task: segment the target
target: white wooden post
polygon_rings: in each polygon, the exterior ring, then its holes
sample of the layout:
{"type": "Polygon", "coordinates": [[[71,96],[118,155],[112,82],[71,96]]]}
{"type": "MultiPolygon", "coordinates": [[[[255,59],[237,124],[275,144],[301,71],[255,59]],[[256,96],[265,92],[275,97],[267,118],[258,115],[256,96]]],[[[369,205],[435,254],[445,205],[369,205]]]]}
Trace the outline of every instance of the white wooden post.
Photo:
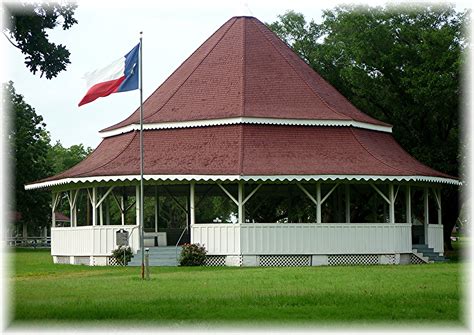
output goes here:
{"type": "Polygon", "coordinates": [[[106,217],[105,223],[106,225],[110,225],[110,206],[108,200],[105,204],[105,219],[106,217]]]}
{"type": "Polygon", "coordinates": [[[91,199],[92,207],[92,225],[95,226],[97,225],[97,210],[96,206],[97,202],[97,189],[98,188],[94,187],[92,189],[92,201],[91,199]]]}
{"type": "Polygon", "coordinates": [[[244,183],[240,182],[238,184],[238,223],[241,224],[245,222],[244,203],[244,189],[243,184],[244,183]]]}
{"type": "Polygon", "coordinates": [[[442,210],[441,195],[441,191],[439,188],[438,193],[438,224],[441,225],[442,225],[442,210]]]}
{"type": "Polygon", "coordinates": [[[70,207],[70,211],[71,215],[70,219],[71,221],[71,227],[76,227],[77,225],[77,204],[76,202],[79,191],[79,190],[74,191],[76,192],[71,191],[70,193],[72,198],[72,203],[70,207]]]}
{"type": "Polygon", "coordinates": [[[393,183],[390,183],[389,186],[389,222],[391,223],[395,223],[395,202],[394,191],[394,187],[393,183]]]}
{"type": "Polygon", "coordinates": [[[125,208],[125,196],[123,193],[120,200],[120,204],[121,210],[120,208],[121,214],[121,224],[124,225],[125,225],[125,213],[126,215],[125,208]]]}
{"type": "Polygon", "coordinates": [[[424,189],[424,232],[425,244],[428,244],[428,233],[429,215],[429,194],[428,189],[426,186],[424,189]]]}
{"type": "Polygon", "coordinates": [[[155,233],[158,232],[158,211],[159,201],[158,192],[158,188],[159,187],[155,186],[155,195],[154,208],[155,226],[155,233]]]}
{"type": "Polygon", "coordinates": [[[350,223],[350,186],[351,185],[347,184],[345,186],[345,221],[346,223],[350,223]]]}
{"type": "Polygon", "coordinates": [[[412,220],[411,201],[411,186],[409,185],[407,185],[406,190],[406,221],[408,224],[412,224],[412,220]]]}
{"type": "Polygon", "coordinates": [[[103,211],[102,202],[99,206],[99,217],[100,225],[103,226],[104,224],[104,220],[103,211]]]}
{"type": "Polygon", "coordinates": [[[57,197],[57,193],[53,192],[52,193],[52,207],[51,205],[52,211],[52,227],[56,227],[56,218],[55,213],[57,197]]]}
{"type": "Polygon", "coordinates": [[[190,184],[190,221],[191,225],[195,224],[195,184],[196,183],[192,182],[190,184]]]}
{"type": "Polygon", "coordinates": [[[316,214],[317,218],[317,223],[321,223],[322,219],[321,210],[321,185],[318,181],[318,183],[316,183],[316,196],[317,210],[316,214]]]}
{"type": "Polygon", "coordinates": [[[140,187],[138,184],[136,187],[136,221],[136,225],[140,226],[140,187]]]}

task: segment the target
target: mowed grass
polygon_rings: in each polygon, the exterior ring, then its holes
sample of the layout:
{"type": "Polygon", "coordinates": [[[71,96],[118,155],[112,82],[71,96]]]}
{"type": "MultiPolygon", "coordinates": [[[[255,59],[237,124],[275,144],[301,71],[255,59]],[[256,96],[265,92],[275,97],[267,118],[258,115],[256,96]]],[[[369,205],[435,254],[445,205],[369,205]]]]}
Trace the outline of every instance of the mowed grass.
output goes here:
{"type": "Polygon", "coordinates": [[[462,269],[462,263],[391,266],[372,266],[273,268],[151,267],[151,281],[141,281],[138,268],[123,267],[94,267],[53,264],[48,250],[18,250],[10,252],[12,263],[10,278],[12,325],[28,324],[75,323],[82,321],[104,324],[122,320],[143,320],[146,324],[167,325],[223,324],[240,323],[247,325],[326,325],[346,323],[368,324],[391,323],[398,325],[445,324],[463,326],[462,298],[465,281],[462,269]]]}

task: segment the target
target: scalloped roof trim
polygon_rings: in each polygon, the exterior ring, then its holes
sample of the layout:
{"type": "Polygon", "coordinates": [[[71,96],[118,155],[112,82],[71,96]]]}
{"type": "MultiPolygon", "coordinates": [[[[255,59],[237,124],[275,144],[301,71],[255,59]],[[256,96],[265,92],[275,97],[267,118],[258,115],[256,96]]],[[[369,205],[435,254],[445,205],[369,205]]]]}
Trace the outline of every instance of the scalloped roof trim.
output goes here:
{"type": "MultiPolygon", "coordinates": [[[[353,127],[392,133],[392,127],[377,125],[351,120],[322,120],[300,119],[285,119],[269,118],[247,117],[236,117],[232,118],[186,121],[172,122],[151,123],[142,125],[144,130],[172,129],[181,128],[188,128],[214,126],[242,124],[258,124],[273,125],[296,126],[334,126],[353,127]]],[[[112,130],[100,132],[100,135],[104,138],[114,136],[133,131],[137,131],[141,128],[139,124],[132,124],[112,130]]]]}
{"type": "MultiPolygon", "coordinates": [[[[394,176],[372,175],[271,175],[267,176],[261,175],[250,176],[228,175],[144,175],[144,181],[194,181],[198,182],[217,181],[263,181],[261,182],[276,181],[280,182],[285,181],[334,181],[338,180],[357,181],[393,181],[406,182],[410,181],[457,185],[461,185],[460,181],[455,179],[439,177],[419,176],[394,176]]],[[[140,175],[123,175],[121,176],[99,176],[76,178],[68,178],[38,183],[29,184],[24,187],[27,190],[39,189],[71,184],[106,182],[139,181],[140,175]]]]}

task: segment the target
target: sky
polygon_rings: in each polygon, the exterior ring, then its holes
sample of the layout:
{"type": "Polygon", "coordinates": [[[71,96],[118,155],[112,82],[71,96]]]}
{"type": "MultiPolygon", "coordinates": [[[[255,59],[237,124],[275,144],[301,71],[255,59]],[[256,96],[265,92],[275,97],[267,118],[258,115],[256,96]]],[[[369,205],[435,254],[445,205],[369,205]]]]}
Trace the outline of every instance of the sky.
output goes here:
{"type": "MultiPolygon", "coordinates": [[[[48,80],[32,74],[24,65],[24,58],[20,51],[9,44],[5,37],[0,37],[0,48],[2,55],[1,81],[13,80],[16,92],[23,95],[27,103],[34,107],[37,113],[43,116],[53,143],[59,141],[66,147],[79,143],[95,148],[101,141],[99,131],[122,120],[131,114],[139,105],[139,90],[115,94],[80,107],[76,106],[86,92],[84,74],[107,65],[130,51],[139,41],[139,32],[143,30],[143,87],[145,99],[196,49],[216,30],[233,15],[252,15],[264,22],[274,22],[278,16],[291,9],[304,14],[308,20],[320,21],[323,9],[329,9],[342,2],[332,1],[275,0],[271,1],[255,0],[219,1],[136,1],[79,1],[75,16],[79,23],[67,31],[57,28],[49,33],[52,42],[65,44],[71,53],[69,66],[54,79],[48,80]]],[[[459,1],[458,5],[461,9],[469,6],[469,1],[459,1]]],[[[382,5],[385,1],[369,1],[370,5],[382,5]]]]}

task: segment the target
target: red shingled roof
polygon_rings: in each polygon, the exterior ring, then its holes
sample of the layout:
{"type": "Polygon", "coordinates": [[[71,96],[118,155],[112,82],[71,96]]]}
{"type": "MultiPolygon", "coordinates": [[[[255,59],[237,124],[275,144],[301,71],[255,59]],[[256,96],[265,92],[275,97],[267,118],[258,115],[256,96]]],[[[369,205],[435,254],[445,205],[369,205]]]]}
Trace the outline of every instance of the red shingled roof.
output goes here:
{"type": "MultiPolygon", "coordinates": [[[[359,111],[307,65],[257,19],[249,17],[236,17],[229,20],[184,62],[146,101],[144,106],[146,123],[215,119],[240,116],[289,119],[352,120],[379,125],[386,125],[359,111]]],[[[144,154],[145,175],[163,175],[172,179],[175,175],[240,176],[402,176],[454,178],[421,164],[401,148],[390,133],[346,126],[317,126],[234,124],[184,128],[145,130],[144,135],[144,154]]],[[[70,170],[36,183],[65,179],[109,176],[139,176],[139,136],[136,130],[118,135],[106,137],[91,155],[70,170]]],[[[120,123],[105,130],[110,130],[137,122],[138,111],[120,123]]]]}
{"type": "MultiPolygon", "coordinates": [[[[144,131],[145,162],[145,174],[173,175],[186,174],[211,175],[369,175],[411,176],[416,175],[452,178],[422,164],[406,153],[388,133],[348,127],[317,127],[261,125],[231,125],[221,126],[144,131]]],[[[139,132],[131,132],[105,139],[89,157],[68,171],[42,181],[95,176],[134,175],[139,174],[139,132]]]]}
{"type": "MultiPolygon", "coordinates": [[[[361,112],[301,59],[283,42],[260,21],[252,17],[233,17],[220,28],[193,53],[144,103],[144,123],[153,123],[217,119],[233,117],[250,117],[327,120],[351,120],[378,125],[388,125],[361,112]]],[[[109,131],[135,123],[139,123],[139,108],[130,117],[101,131],[109,131]]]]}

